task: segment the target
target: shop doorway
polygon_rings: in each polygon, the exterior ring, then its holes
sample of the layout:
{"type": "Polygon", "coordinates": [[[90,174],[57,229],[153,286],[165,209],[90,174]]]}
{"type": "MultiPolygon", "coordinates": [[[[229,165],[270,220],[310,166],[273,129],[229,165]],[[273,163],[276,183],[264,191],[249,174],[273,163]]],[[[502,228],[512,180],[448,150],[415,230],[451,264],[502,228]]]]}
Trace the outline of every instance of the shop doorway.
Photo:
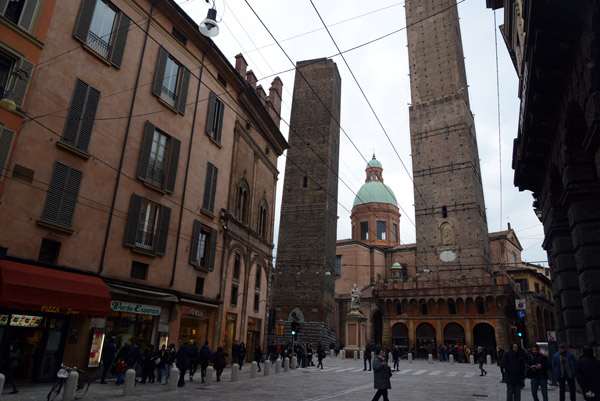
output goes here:
{"type": "Polygon", "coordinates": [[[246,362],[250,362],[253,360],[255,347],[258,345],[261,346],[262,351],[262,346],[260,343],[261,335],[260,326],[262,320],[250,317],[248,323],[246,342],[247,353],[246,356],[246,362]]]}
{"type": "Polygon", "coordinates": [[[408,327],[403,323],[395,323],[392,328],[392,345],[397,347],[398,345],[401,357],[403,357],[408,354],[409,348],[408,327]]]}
{"type": "Polygon", "coordinates": [[[237,315],[235,314],[228,313],[227,316],[224,335],[225,351],[231,356],[232,345],[235,338],[236,322],[237,315]]]}
{"type": "Polygon", "coordinates": [[[449,345],[459,345],[457,344],[465,345],[465,333],[463,327],[457,323],[450,323],[445,326],[444,331],[444,344],[449,345]]]}
{"type": "Polygon", "coordinates": [[[422,323],[417,327],[416,332],[416,344],[417,358],[427,358],[428,354],[432,354],[435,359],[436,355],[436,345],[435,330],[433,326],[428,323],[422,323]]]}

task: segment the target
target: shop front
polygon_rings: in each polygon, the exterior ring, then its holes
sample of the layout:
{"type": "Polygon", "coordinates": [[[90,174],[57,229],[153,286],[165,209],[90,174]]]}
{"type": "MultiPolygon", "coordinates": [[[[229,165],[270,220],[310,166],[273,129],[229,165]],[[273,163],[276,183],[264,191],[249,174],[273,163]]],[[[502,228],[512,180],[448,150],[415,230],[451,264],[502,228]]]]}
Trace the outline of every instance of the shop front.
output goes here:
{"type": "Polygon", "coordinates": [[[17,379],[38,382],[47,382],[55,380],[57,370],[74,339],[79,338],[79,330],[71,327],[73,322],[87,322],[88,326],[93,317],[109,315],[110,297],[107,286],[99,278],[6,260],[0,260],[0,361],[5,359],[9,344],[13,343],[20,348],[24,356],[23,367],[17,371],[17,379]]]}
{"type": "Polygon", "coordinates": [[[214,332],[217,310],[218,312],[218,305],[182,299],[179,306],[180,314],[180,327],[177,348],[186,342],[192,344],[196,343],[200,348],[208,340],[211,348],[215,348],[215,344],[210,344],[211,341],[214,337],[214,332]]]}
{"type": "Polygon", "coordinates": [[[247,334],[246,345],[247,349],[247,353],[246,358],[247,362],[252,362],[254,355],[254,351],[257,345],[261,346],[262,350],[261,337],[261,319],[250,317],[248,319],[247,334]]]}

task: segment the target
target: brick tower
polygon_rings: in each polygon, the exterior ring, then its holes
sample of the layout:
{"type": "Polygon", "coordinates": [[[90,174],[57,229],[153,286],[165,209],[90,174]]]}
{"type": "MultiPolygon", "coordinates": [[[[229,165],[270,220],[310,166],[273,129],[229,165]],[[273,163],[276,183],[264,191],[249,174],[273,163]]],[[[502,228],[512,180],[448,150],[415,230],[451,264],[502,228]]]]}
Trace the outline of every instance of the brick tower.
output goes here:
{"type": "MultiPolygon", "coordinates": [[[[284,183],[273,295],[273,307],[277,312],[277,318],[286,321],[286,327],[293,320],[300,321],[299,341],[329,343],[336,340],[333,329],[337,212],[339,146],[339,132],[341,81],[337,67],[332,60],[319,59],[298,62],[295,79],[288,141],[290,146],[287,155],[284,183]]],[[[287,327],[283,338],[270,337],[282,341],[290,341],[287,327]]]]}
{"type": "Polygon", "coordinates": [[[406,0],[406,13],[411,85],[410,127],[415,198],[417,266],[440,272],[440,277],[457,275],[459,269],[490,269],[490,249],[474,121],[470,108],[456,0],[406,0]]]}

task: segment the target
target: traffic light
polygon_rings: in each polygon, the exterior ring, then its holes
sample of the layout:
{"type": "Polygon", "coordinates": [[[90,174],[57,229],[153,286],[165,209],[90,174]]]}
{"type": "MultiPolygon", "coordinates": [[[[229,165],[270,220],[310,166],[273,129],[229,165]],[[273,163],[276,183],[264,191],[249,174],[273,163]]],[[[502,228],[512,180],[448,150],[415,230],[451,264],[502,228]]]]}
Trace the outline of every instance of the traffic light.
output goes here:
{"type": "Polygon", "coordinates": [[[296,338],[297,334],[297,333],[299,326],[298,322],[294,321],[291,324],[291,334],[294,340],[296,338]]]}

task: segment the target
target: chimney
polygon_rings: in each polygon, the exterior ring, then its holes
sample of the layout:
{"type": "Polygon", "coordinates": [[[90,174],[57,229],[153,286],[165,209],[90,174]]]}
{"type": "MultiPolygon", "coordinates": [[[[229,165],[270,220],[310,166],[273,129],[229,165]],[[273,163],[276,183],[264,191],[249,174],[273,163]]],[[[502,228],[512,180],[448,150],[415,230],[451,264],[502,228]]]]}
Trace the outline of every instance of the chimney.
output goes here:
{"type": "Polygon", "coordinates": [[[279,129],[280,123],[281,102],[282,96],[282,88],[283,84],[280,78],[276,77],[272,82],[269,91],[269,95],[267,99],[267,105],[269,113],[276,124],[279,129]]]}
{"type": "Polygon", "coordinates": [[[245,59],[241,53],[240,53],[235,56],[236,61],[235,66],[236,71],[243,77],[246,77],[246,72],[248,65],[245,59]]]}
{"type": "Polygon", "coordinates": [[[510,222],[507,223],[508,227],[508,230],[511,230],[511,226],[510,222]]]}
{"type": "Polygon", "coordinates": [[[262,87],[262,85],[258,85],[256,88],[256,91],[259,96],[263,102],[263,104],[266,100],[266,93],[262,87]]]}
{"type": "Polygon", "coordinates": [[[256,89],[257,78],[256,77],[252,70],[249,70],[246,74],[246,80],[251,87],[255,89],[256,89]]]}

